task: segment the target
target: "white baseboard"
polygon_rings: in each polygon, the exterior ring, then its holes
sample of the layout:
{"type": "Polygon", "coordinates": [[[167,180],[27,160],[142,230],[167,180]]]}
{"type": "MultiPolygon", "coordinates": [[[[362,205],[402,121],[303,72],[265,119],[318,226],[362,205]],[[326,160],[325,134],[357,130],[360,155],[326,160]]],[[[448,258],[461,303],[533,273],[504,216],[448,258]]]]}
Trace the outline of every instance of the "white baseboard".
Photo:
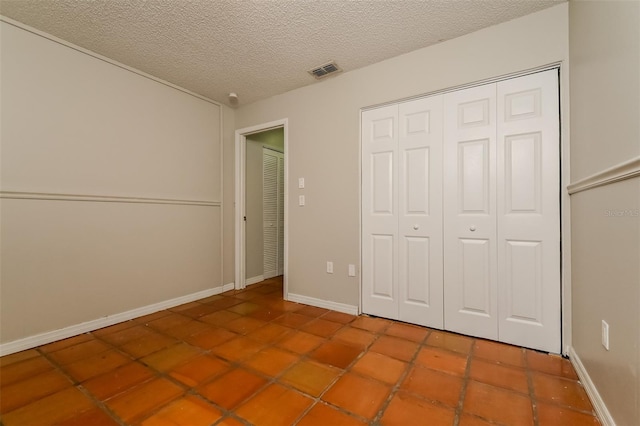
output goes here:
{"type": "Polygon", "coordinates": [[[615,422],[590,377],[588,373],[574,349],[573,347],[569,347],[569,358],[575,369],[594,407],[598,418],[603,426],[616,426],[615,422]]]}
{"type": "Polygon", "coordinates": [[[259,275],[245,280],[245,284],[246,286],[254,284],[265,280],[263,275],[259,275]]]}
{"type": "Polygon", "coordinates": [[[56,341],[71,337],[143,316],[163,310],[201,299],[233,289],[233,283],[219,287],[205,290],[187,295],[145,306],[128,311],[104,317],[59,329],[0,344],[0,356],[7,355],[36,347],[56,341]]]}
{"type": "Polygon", "coordinates": [[[234,290],[235,288],[235,283],[231,282],[233,283],[230,283],[223,285],[221,293],[231,290],[234,290]]]}
{"type": "Polygon", "coordinates": [[[329,301],[306,296],[292,293],[287,293],[287,300],[294,302],[300,303],[313,306],[332,310],[353,315],[358,315],[358,306],[350,305],[337,302],[329,301]]]}

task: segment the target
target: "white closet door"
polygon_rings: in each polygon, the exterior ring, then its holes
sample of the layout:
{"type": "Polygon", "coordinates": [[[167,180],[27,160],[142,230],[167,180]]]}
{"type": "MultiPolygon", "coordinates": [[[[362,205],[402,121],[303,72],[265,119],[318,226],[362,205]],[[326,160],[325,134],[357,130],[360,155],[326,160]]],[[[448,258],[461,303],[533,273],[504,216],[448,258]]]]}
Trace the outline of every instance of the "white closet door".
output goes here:
{"type": "Polygon", "coordinates": [[[444,96],[444,135],[444,252],[445,260],[444,273],[446,283],[444,293],[445,329],[466,334],[498,340],[496,220],[496,123],[495,110],[496,88],[495,83],[449,93],[444,96]]]}
{"type": "Polygon", "coordinates": [[[498,239],[499,336],[501,341],[556,353],[560,352],[560,237],[559,184],[560,180],[559,149],[559,102],[557,69],[497,83],[498,139],[497,185],[498,239]]]}
{"type": "Polygon", "coordinates": [[[263,251],[264,255],[263,259],[263,277],[267,279],[278,275],[280,226],[279,197],[279,174],[278,172],[279,162],[283,155],[281,153],[264,148],[263,151],[263,251]]]}
{"type": "Polygon", "coordinates": [[[399,175],[398,197],[399,201],[398,263],[399,275],[399,320],[437,328],[443,328],[443,278],[442,235],[442,115],[443,99],[441,95],[399,104],[399,139],[398,143],[399,175]]]}
{"type": "Polygon", "coordinates": [[[399,309],[397,289],[398,275],[398,204],[397,135],[398,107],[395,105],[363,112],[362,116],[362,275],[362,308],[364,312],[398,320],[399,309]]]}
{"type": "Polygon", "coordinates": [[[277,271],[278,275],[284,275],[284,197],[284,154],[278,157],[278,199],[278,256],[277,271]]]}

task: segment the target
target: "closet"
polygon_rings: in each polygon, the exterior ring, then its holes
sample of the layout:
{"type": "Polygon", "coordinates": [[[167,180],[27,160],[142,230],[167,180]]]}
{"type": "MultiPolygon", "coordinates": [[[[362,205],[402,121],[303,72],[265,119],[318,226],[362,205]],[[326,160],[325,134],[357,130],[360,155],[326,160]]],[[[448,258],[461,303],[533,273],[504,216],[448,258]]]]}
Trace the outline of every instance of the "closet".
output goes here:
{"type": "Polygon", "coordinates": [[[556,353],[560,352],[560,170],[558,69],[538,73],[363,111],[362,116],[362,308],[365,313],[556,353]]]}

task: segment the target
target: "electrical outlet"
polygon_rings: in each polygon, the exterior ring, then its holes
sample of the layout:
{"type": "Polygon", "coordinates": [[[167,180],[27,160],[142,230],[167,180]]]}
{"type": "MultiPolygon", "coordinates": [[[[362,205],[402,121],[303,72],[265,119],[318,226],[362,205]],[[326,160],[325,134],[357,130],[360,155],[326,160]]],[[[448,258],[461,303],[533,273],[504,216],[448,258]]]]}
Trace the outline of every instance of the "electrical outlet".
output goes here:
{"type": "Polygon", "coordinates": [[[609,350],[609,325],[606,321],[602,320],[602,344],[607,351],[609,350]]]}
{"type": "Polygon", "coordinates": [[[332,274],[334,271],[333,262],[328,261],[326,265],[326,272],[332,274]]]}
{"type": "Polygon", "coordinates": [[[353,264],[349,264],[348,267],[348,276],[350,277],[354,277],[356,276],[356,272],[355,265],[353,264]]]}
{"type": "Polygon", "coordinates": [[[305,187],[305,181],[304,177],[300,177],[298,180],[298,188],[300,189],[304,189],[305,187]]]}
{"type": "Polygon", "coordinates": [[[305,197],[304,195],[300,195],[299,198],[299,206],[304,206],[305,204],[305,197]]]}

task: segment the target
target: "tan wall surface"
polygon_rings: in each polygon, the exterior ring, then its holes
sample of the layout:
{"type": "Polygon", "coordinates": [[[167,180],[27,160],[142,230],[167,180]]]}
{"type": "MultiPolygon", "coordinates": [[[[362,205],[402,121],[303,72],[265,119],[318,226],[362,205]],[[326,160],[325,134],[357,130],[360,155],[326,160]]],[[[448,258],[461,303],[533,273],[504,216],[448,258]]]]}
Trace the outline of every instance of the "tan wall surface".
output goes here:
{"type": "Polygon", "coordinates": [[[221,203],[220,114],[219,106],[2,21],[1,26],[2,151],[0,223],[1,227],[1,339],[4,343],[221,286],[222,267],[221,214],[221,203]],[[122,197],[154,198],[204,201],[206,205],[126,203],[122,197]],[[52,193],[86,197],[90,201],[46,200],[52,193]],[[7,199],[7,192],[29,193],[30,199],[7,199]],[[95,202],[97,196],[113,197],[109,202],[95,202]]]}
{"type": "MultiPolygon", "coordinates": [[[[243,128],[288,117],[289,200],[295,200],[303,193],[306,197],[306,206],[300,207],[292,201],[286,210],[289,217],[289,265],[288,286],[291,293],[352,305],[359,304],[359,278],[347,277],[348,263],[360,265],[359,168],[359,114],[361,108],[536,67],[568,59],[567,3],[549,9],[385,61],[262,101],[239,108],[236,113],[236,128],[243,128]],[[334,274],[325,273],[326,261],[334,261],[334,274]],[[305,177],[307,187],[299,191],[297,184],[298,177],[305,177]]],[[[563,72],[561,84],[568,86],[563,72]]],[[[225,191],[233,190],[227,181],[225,191]]]]}
{"type": "MultiPolygon", "coordinates": [[[[571,198],[572,226],[572,271],[573,346],[616,423],[620,425],[640,425],[640,238],[640,179],[636,178],[573,194],[571,198]],[[601,320],[608,321],[610,328],[610,350],[606,351],[601,344],[601,320]]],[[[637,157],[640,151],[640,2],[597,2],[575,1],[570,3],[571,154],[573,180],[581,179],[637,157]]]]}

